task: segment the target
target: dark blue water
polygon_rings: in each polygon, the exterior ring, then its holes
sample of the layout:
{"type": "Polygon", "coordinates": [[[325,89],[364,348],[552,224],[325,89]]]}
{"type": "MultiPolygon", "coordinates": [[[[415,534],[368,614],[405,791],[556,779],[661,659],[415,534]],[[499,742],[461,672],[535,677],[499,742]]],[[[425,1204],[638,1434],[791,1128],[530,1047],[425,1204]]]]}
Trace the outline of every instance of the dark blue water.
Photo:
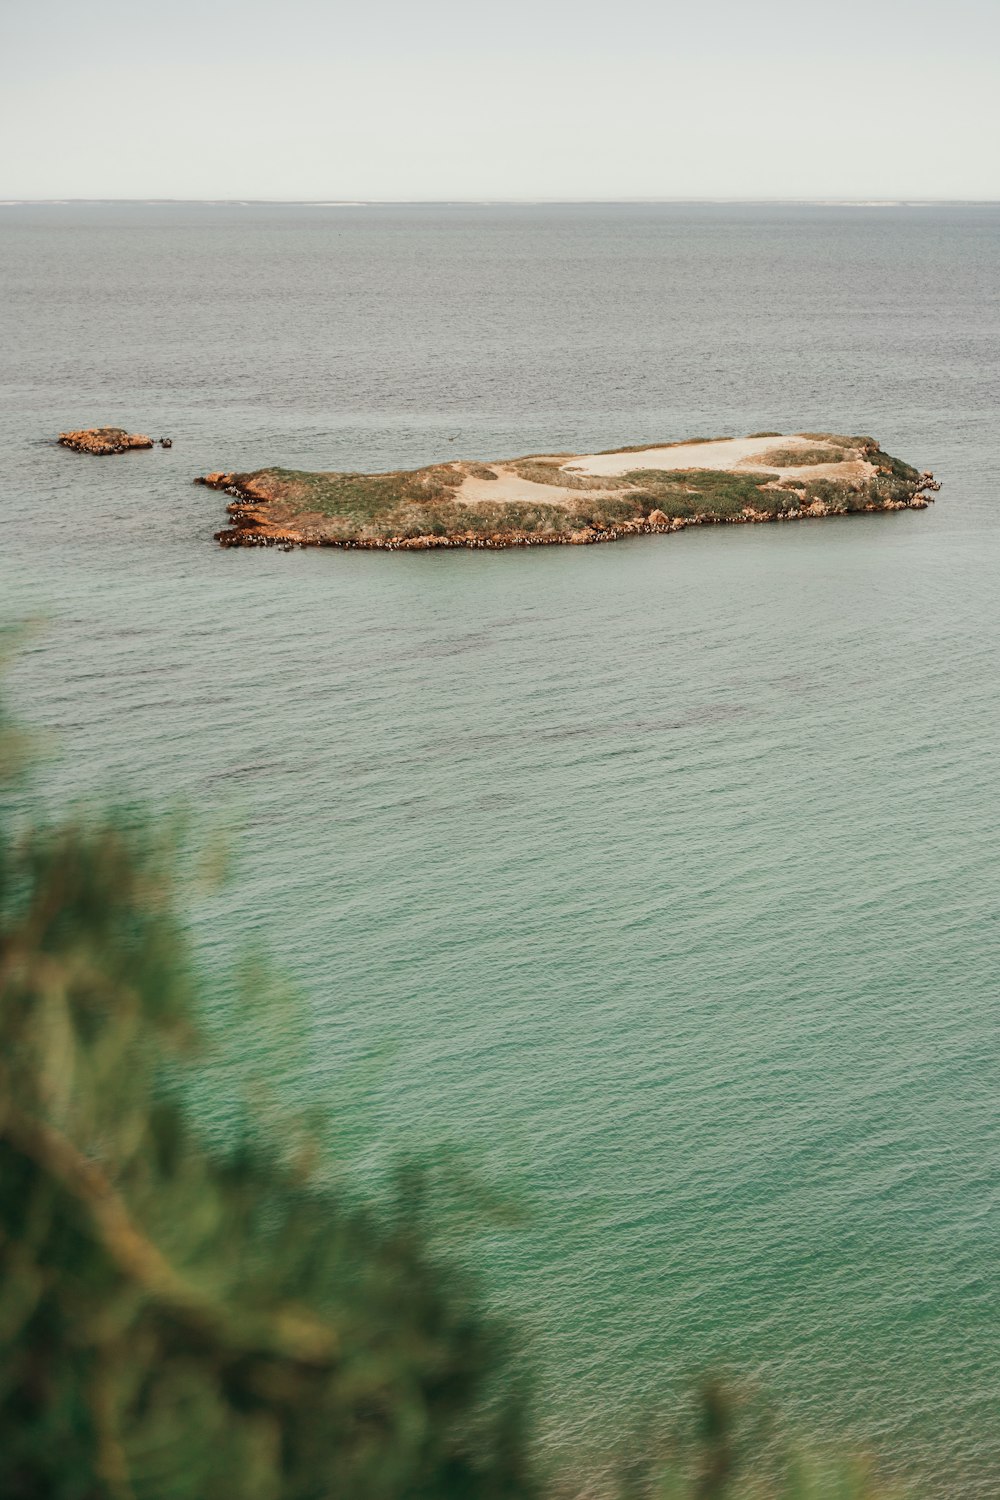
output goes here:
{"type": "Polygon", "coordinates": [[[4,617],[43,616],[10,675],[15,706],[57,745],[42,782],[52,797],[127,789],[235,828],[236,883],[194,909],[199,952],[215,974],[249,941],[263,942],[308,998],[308,1054],[288,1062],[281,1004],[248,1037],[298,1097],[330,1107],[345,1153],[457,1140],[490,1178],[519,1184],[533,1219],[477,1252],[494,1299],[530,1329],[552,1442],[599,1448],[634,1410],[663,1401],[690,1370],[724,1362],[761,1382],[805,1433],[873,1444],[925,1494],[993,1497],[1000,1488],[997,1232],[999,692],[998,208],[518,207],[303,208],[105,205],[0,208],[4,617]],[[213,547],[222,498],[189,482],[207,469],[263,465],[388,468],[438,459],[595,448],[764,429],[866,432],[945,482],[931,511],[640,539],[607,547],[442,555],[228,552],[213,547]],[[58,430],[99,422],[173,436],[174,449],[94,461],[53,447],[58,430]]]}

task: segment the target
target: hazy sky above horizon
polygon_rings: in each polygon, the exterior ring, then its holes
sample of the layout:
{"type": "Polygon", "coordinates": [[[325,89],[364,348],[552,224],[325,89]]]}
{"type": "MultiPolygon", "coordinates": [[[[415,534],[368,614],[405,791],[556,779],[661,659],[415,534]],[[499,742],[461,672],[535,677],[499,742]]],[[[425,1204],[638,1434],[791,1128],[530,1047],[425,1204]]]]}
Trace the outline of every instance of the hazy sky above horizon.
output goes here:
{"type": "Polygon", "coordinates": [[[666,4],[651,0],[518,0],[478,7],[467,0],[370,0],[362,5],[296,0],[176,0],[167,8],[117,0],[38,0],[31,6],[7,4],[0,26],[5,85],[0,93],[0,198],[129,197],[328,199],[585,198],[1000,198],[1000,5],[990,0],[843,0],[833,7],[774,0],[666,4]]]}

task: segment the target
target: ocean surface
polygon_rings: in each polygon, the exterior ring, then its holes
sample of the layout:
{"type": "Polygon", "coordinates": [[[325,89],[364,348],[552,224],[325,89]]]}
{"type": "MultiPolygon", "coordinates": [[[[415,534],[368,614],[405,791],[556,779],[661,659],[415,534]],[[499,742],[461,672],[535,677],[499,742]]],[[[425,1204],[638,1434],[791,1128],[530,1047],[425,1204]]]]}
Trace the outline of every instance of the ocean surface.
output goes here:
{"type": "Polygon", "coordinates": [[[267,1059],[293,1098],[330,1110],[345,1155],[454,1146],[526,1205],[526,1226],[485,1236],[475,1255],[494,1303],[528,1332],[553,1451],[597,1452],[643,1409],[667,1406],[692,1371],[725,1366],[759,1383],[801,1433],[871,1446],[929,1497],[1000,1494],[1000,1042],[998,1000],[1000,873],[1000,208],[913,206],[320,206],[70,205],[0,206],[1,618],[39,620],[8,674],[8,697],[48,741],[38,799],[127,795],[190,808],[205,831],[229,830],[235,879],[191,908],[198,953],[223,1011],[231,962],[259,944],[305,997],[308,1047],[290,1062],[282,1002],[234,1044],[267,1059]],[[199,472],[264,465],[368,469],[763,430],[865,432],[944,482],[928,512],[683,533],[598,547],[422,555],[218,550],[224,498],[190,483],[199,472]],[[58,430],[107,423],[174,438],[174,448],[99,460],[56,448],[58,430]]]}

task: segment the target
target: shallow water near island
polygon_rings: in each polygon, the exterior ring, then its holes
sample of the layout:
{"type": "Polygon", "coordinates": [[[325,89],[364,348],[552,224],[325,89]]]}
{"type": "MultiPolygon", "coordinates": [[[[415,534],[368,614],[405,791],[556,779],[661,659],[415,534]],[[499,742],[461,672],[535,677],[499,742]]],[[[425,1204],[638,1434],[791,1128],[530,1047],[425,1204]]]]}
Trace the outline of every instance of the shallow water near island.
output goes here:
{"type": "Polygon", "coordinates": [[[487,1178],[520,1189],[528,1225],[487,1237],[475,1253],[493,1303],[529,1330],[547,1437],[557,1451],[599,1453],[637,1412],[662,1406],[691,1371],[724,1364],[757,1380],[803,1433],[873,1446],[927,1495],[992,1497],[1000,1489],[998,1232],[998,946],[1000,443],[997,438],[999,209],[978,207],[336,207],[55,205],[0,207],[4,488],[0,578],[4,618],[42,617],[8,674],[13,705],[55,748],[35,791],[50,801],[109,792],[191,807],[207,828],[230,828],[237,878],[191,913],[198,952],[224,1006],[230,962],[252,942],[265,947],[306,998],[308,1055],[285,1062],[287,1011],[277,1004],[246,1044],[269,1058],[296,1099],[330,1108],[343,1151],[367,1156],[457,1142],[487,1178]],[[392,468],[440,459],[597,448],[763,430],[868,432],[945,483],[928,512],[685,533],[600,547],[419,555],[220,551],[221,497],[189,483],[208,468],[392,468]],[[109,422],[174,438],[173,450],[89,460],[52,446],[59,429],[109,422]]]}

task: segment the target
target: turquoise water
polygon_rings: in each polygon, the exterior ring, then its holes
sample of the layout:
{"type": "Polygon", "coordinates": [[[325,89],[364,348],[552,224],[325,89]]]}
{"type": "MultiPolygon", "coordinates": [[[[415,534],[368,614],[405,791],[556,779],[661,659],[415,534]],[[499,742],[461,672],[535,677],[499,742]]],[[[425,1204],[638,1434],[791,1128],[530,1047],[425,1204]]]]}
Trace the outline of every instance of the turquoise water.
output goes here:
{"type": "MultiPolygon", "coordinates": [[[[125,788],[236,827],[237,880],[194,917],[201,959],[217,974],[248,939],[263,942],[308,998],[309,1056],[287,1081],[298,1096],[345,1115],[340,1138],[363,1151],[457,1141],[491,1178],[520,1185],[532,1219],[478,1252],[493,1300],[530,1330],[553,1442],[599,1446],[630,1411],[662,1401],[691,1370],[723,1362],[759,1380],[806,1433],[870,1442],[929,1495],[993,1496],[999,1491],[998,1121],[998,513],[998,209],[298,209],[67,207],[0,209],[0,262],[10,292],[3,349],[3,613],[46,616],[10,676],[16,708],[58,740],[44,783],[53,797],[125,788]],[[188,483],[196,472],[269,461],[345,468],[767,429],[868,431],[946,484],[930,511],[783,526],[706,530],[594,548],[426,555],[224,553],[210,545],[220,497],[188,483]],[[173,435],[175,448],[99,462],[64,453],[48,441],[62,427],[103,420],[173,435]]],[[[279,1054],[285,1016],[277,1012],[252,1044],[279,1054]]]]}

